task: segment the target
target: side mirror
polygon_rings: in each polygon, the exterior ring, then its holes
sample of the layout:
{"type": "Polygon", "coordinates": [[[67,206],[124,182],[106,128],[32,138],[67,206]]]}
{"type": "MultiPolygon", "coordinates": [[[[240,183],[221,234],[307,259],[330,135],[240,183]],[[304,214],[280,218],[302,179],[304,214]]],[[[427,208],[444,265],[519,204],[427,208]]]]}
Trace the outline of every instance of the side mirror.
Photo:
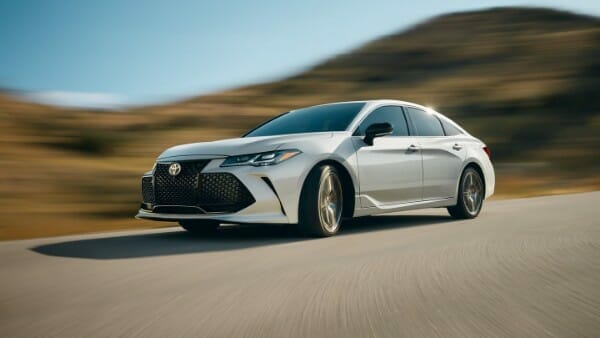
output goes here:
{"type": "Polygon", "coordinates": [[[374,138],[379,137],[385,136],[390,134],[393,132],[393,128],[390,123],[384,122],[386,123],[378,123],[372,124],[366,129],[365,133],[364,142],[368,145],[373,145],[374,138]]]}

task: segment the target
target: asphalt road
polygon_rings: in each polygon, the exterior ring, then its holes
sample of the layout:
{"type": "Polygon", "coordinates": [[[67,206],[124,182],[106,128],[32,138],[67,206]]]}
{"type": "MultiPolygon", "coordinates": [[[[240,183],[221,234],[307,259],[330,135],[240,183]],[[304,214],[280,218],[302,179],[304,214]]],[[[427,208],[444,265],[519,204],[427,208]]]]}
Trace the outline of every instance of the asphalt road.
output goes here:
{"type": "Polygon", "coordinates": [[[201,337],[267,337],[530,336],[600,336],[600,192],[561,196],[488,202],[478,220],[453,222],[442,208],[360,220],[348,225],[338,237],[317,240],[298,239],[283,228],[226,228],[213,238],[193,237],[177,229],[113,233],[0,243],[0,337],[155,337],[178,336],[201,337]]]}

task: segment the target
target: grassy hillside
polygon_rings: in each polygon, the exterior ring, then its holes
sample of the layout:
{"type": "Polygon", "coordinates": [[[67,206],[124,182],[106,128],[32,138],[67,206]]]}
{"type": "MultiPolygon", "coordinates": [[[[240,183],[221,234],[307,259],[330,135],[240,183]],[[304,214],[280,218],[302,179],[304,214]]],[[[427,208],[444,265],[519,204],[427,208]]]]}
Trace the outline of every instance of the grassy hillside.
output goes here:
{"type": "Polygon", "coordinates": [[[498,194],[504,197],[598,189],[600,161],[600,22],[598,18],[545,9],[503,8],[441,16],[399,33],[387,36],[325,62],[305,72],[278,82],[255,85],[165,105],[140,108],[124,112],[69,110],[16,101],[10,93],[0,94],[0,180],[0,239],[28,237],[120,228],[158,226],[162,224],[132,220],[139,200],[139,175],[151,166],[156,155],[169,145],[237,136],[244,130],[273,115],[296,107],[332,101],[378,98],[397,98],[429,105],[454,119],[490,145],[498,173],[498,194]]]}

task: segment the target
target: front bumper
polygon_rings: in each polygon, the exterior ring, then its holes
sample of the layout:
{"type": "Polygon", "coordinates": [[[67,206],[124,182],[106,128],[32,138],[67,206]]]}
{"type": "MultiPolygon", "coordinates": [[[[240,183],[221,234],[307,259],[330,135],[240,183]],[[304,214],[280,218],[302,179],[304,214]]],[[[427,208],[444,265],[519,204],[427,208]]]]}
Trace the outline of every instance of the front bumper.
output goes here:
{"type": "MultiPolygon", "coordinates": [[[[235,176],[251,194],[254,201],[249,205],[235,212],[225,212],[179,213],[175,211],[163,212],[155,212],[155,210],[165,210],[159,205],[148,205],[144,203],[145,207],[139,209],[136,218],[164,221],[173,221],[197,219],[207,219],[235,223],[297,223],[298,203],[302,183],[309,169],[305,166],[305,162],[298,156],[278,165],[259,167],[248,166],[226,167],[219,167],[225,158],[213,159],[201,170],[201,174],[230,174],[235,176]]],[[[194,159],[171,158],[167,160],[159,160],[158,163],[167,164],[175,162],[189,161],[194,159]]],[[[142,178],[148,179],[154,173],[149,173],[142,178]]]]}

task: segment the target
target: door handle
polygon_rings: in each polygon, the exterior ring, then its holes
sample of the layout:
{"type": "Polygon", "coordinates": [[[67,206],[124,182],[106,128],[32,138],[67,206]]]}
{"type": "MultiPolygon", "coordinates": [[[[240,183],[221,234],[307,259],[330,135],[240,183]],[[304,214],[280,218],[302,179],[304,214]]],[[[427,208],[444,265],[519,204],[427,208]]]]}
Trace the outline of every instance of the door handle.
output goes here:
{"type": "Polygon", "coordinates": [[[463,147],[463,146],[457,143],[455,143],[452,148],[455,150],[457,150],[457,151],[462,149],[463,147]]]}
{"type": "Polygon", "coordinates": [[[413,144],[411,145],[407,148],[407,151],[411,153],[413,152],[417,152],[419,149],[419,147],[413,144]]]}

